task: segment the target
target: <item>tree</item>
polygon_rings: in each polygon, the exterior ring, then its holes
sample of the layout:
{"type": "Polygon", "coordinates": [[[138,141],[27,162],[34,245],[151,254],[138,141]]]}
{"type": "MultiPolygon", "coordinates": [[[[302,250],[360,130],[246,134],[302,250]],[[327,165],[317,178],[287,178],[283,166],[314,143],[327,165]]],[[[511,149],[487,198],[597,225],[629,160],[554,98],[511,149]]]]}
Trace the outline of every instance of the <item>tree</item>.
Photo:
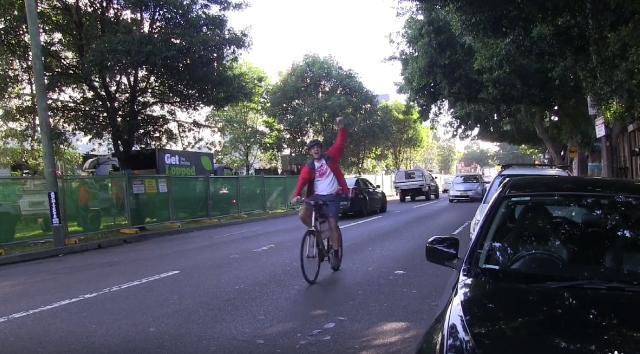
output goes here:
{"type": "Polygon", "coordinates": [[[454,174],[457,161],[458,161],[458,154],[456,150],[455,144],[449,141],[445,141],[439,143],[437,147],[437,161],[438,171],[443,174],[454,174]]]}
{"type": "MultiPolygon", "coordinates": [[[[3,143],[0,149],[0,164],[9,166],[20,165],[35,173],[42,172],[42,152],[35,98],[35,89],[30,60],[31,55],[25,16],[25,6],[23,1],[2,1],[0,5],[0,54],[0,139],[3,143]]],[[[69,149],[70,142],[69,138],[63,131],[59,117],[53,116],[51,121],[52,125],[52,136],[55,155],[59,158],[63,156],[63,152],[69,149]]]]}
{"type": "MultiPolygon", "coordinates": [[[[161,1],[157,0],[89,0],[80,2],[64,0],[42,0],[39,11],[43,36],[43,48],[52,120],[67,128],[82,132],[95,139],[109,138],[115,154],[126,168],[129,154],[134,148],[156,146],[175,140],[176,134],[167,126],[181,112],[192,112],[205,106],[219,108],[244,99],[249,93],[242,80],[231,68],[239,52],[247,46],[246,34],[237,32],[228,26],[226,15],[228,11],[241,8],[240,4],[230,0],[161,1]]],[[[10,91],[0,90],[0,101],[5,106],[15,106],[14,113],[27,106],[23,115],[32,115],[32,109],[15,98],[25,93],[29,94],[29,61],[23,0],[4,0],[0,22],[0,42],[9,43],[9,50],[0,51],[0,66],[11,69],[1,77],[9,77],[10,91]]]]}
{"type": "Polygon", "coordinates": [[[500,143],[497,150],[494,155],[494,160],[496,164],[501,165],[509,163],[523,163],[528,164],[535,163],[542,160],[542,152],[540,149],[530,148],[526,146],[517,146],[504,143],[500,143]]]}
{"type": "MultiPolygon", "coordinates": [[[[7,144],[0,147],[0,166],[9,167],[13,170],[21,172],[28,170],[31,175],[42,175],[44,170],[44,164],[43,151],[41,146],[37,146],[33,148],[17,145],[8,146],[7,144]]],[[[68,147],[55,146],[54,151],[55,157],[57,164],[57,171],[65,175],[74,175],[82,161],[82,155],[78,152],[68,147]]]]}
{"type": "Polygon", "coordinates": [[[556,162],[564,162],[560,152],[567,143],[589,145],[593,131],[586,112],[586,94],[575,61],[581,57],[574,37],[565,34],[573,34],[573,22],[559,21],[559,17],[553,15],[561,11],[562,5],[530,2],[521,2],[514,6],[511,1],[500,1],[489,3],[476,3],[448,0],[418,1],[415,14],[406,22],[404,34],[406,46],[398,55],[403,67],[404,84],[403,88],[427,115],[434,106],[441,107],[445,101],[452,107],[456,134],[467,136],[478,129],[477,137],[488,140],[535,145],[543,142],[556,162]],[[552,16],[557,23],[547,19],[546,15],[552,16]]]}
{"type": "Polygon", "coordinates": [[[461,161],[468,165],[477,164],[481,167],[489,167],[495,165],[495,156],[493,151],[489,149],[483,147],[476,141],[474,141],[468,145],[465,150],[461,157],[461,161]]]}
{"type": "Polygon", "coordinates": [[[336,133],[333,126],[336,117],[343,116],[350,133],[349,144],[345,154],[343,167],[347,170],[361,171],[367,159],[379,144],[383,136],[382,125],[376,115],[376,105],[375,96],[364,86],[355,73],[342,67],[333,58],[323,58],[316,55],[306,55],[300,63],[295,63],[274,87],[271,93],[269,115],[275,118],[283,131],[282,139],[283,146],[289,150],[294,163],[301,164],[306,160],[306,142],[315,136],[329,144],[334,141],[336,133]]]}
{"type": "MultiPolygon", "coordinates": [[[[412,168],[417,164],[421,157],[424,158],[424,150],[426,145],[426,141],[430,138],[430,132],[423,126],[415,107],[398,102],[382,104],[379,108],[379,113],[381,118],[385,125],[385,129],[387,136],[383,147],[392,170],[398,170],[402,168],[412,168]]],[[[424,163],[424,160],[419,162],[424,163]]]]}
{"type": "Polygon", "coordinates": [[[221,139],[219,154],[226,164],[235,169],[243,169],[248,176],[261,153],[267,133],[263,127],[266,119],[264,114],[268,100],[267,94],[269,87],[269,81],[266,73],[262,70],[249,64],[244,63],[237,67],[238,74],[251,90],[251,97],[246,102],[238,103],[222,109],[212,111],[207,118],[215,128],[221,139]]]}

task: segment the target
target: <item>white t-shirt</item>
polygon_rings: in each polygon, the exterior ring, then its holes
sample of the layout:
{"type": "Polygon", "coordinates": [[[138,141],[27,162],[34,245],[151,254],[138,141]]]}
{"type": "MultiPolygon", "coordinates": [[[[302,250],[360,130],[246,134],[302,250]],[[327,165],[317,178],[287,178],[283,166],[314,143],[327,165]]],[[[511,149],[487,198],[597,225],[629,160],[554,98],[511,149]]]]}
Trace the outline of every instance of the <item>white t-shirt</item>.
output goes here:
{"type": "Polygon", "coordinates": [[[331,195],[336,193],[338,189],[338,183],[336,178],[324,159],[322,159],[319,161],[314,160],[315,167],[315,171],[314,188],[315,194],[324,195],[331,195]]]}

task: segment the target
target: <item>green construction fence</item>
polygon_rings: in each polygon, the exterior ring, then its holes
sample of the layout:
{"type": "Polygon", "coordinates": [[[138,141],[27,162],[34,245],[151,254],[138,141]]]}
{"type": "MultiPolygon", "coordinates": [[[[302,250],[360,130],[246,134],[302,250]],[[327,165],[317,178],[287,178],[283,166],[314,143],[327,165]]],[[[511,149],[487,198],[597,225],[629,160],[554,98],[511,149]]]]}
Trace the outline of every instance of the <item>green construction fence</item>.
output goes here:
{"type": "MultiPolygon", "coordinates": [[[[289,202],[295,188],[297,176],[242,176],[192,177],[116,175],[101,177],[66,177],[58,179],[62,213],[67,236],[92,233],[123,228],[232,215],[236,214],[282,210],[290,207],[289,202]]],[[[0,177],[0,247],[18,243],[48,239],[52,237],[45,180],[41,178],[25,177],[0,177]]]]}

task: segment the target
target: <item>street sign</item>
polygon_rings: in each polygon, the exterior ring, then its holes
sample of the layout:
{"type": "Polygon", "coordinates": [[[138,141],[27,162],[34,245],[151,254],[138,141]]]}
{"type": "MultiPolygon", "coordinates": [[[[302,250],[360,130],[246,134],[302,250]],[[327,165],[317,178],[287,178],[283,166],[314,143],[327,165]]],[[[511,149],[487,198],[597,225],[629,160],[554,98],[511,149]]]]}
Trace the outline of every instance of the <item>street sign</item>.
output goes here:
{"type": "Polygon", "coordinates": [[[595,125],[596,137],[599,138],[603,137],[606,135],[606,131],[605,122],[603,117],[599,117],[595,119],[595,125]]]}
{"type": "Polygon", "coordinates": [[[598,108],[594,100],[593,101],[589,95],[587,98],[588,108],[588,112],[589,116],[596,116],[598,113],[598,108]]]}
{"type": "Polygon", "coordinates": [[[59,205],[58,196],[56,192],[49,192],[48,194],[49,208],[51,220],[51,225],[56,226],[61,224],[60,220],[60,216],[59,205]]]}
{"type": "Polygon", "coordinates": [[[132,181],[132,192],[135,194],[144,194],[145,192],[145,185],[143,180],[142,180],[137,179],[132,181]]]}

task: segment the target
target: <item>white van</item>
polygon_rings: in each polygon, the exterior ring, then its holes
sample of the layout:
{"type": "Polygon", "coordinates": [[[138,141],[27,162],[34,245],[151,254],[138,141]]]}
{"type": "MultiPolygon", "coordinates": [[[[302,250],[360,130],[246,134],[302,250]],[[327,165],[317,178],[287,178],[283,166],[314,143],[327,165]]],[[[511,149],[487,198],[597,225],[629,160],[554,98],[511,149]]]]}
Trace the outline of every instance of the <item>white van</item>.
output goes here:
{"type": "Polygon", "coordinates": [[[406,170],[400,170],[395,173],[394,186],[396,193],[400,198],[400,202],[405,202],[408,195],[413,202],[418,197],[423,196],[429,201],[433,195],[438,200],[440,193],[438,185],[432,174],[423,169],[417,168],[416,169],[406,170]]]}

